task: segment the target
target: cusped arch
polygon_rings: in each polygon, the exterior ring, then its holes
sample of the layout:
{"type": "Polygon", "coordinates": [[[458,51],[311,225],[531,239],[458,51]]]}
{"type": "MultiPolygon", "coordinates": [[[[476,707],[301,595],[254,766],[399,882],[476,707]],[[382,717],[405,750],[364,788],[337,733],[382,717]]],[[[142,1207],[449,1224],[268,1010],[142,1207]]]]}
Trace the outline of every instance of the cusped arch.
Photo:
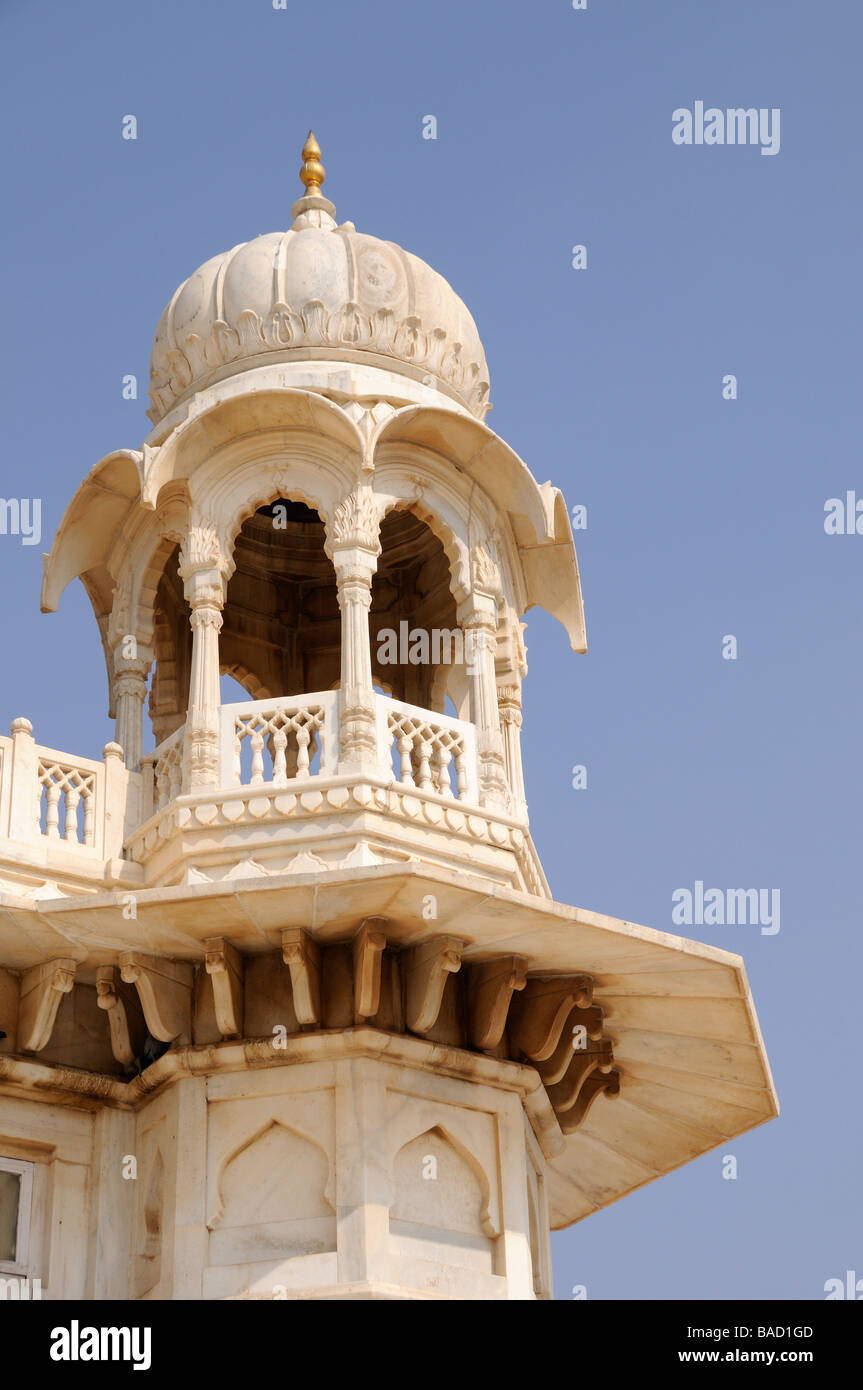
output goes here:
{"type": "Polygon", "coordinates": [[[326,1171],[326,1178],[320,1190],[320,1195],[327,1206],[335,1213],[334,1180],[330,1156],[317,1138],[299,1125],[271,1116],[250,1135],[229,1152],[222,1160],[217,1171],[215,1185],[215,1206],[208,1223],[210,1230],[216,1229],[223,1221],[226,1207],[225,1189],[225,1179],[229,1169],[271,1135],[284,1135],[300,1141],[320,1156],[326,1171]]]}
{"type": "Polygon", "coordinates": [[[526,464],[494,431],[480,421],[439,407],[413,405],[401,408],[382,423],[375,438],[373,458],[376,468],[397,449],[406,455],[436,457],[450,467],[455,467],[496,501],[498,507],[512,515],[516,525],[529,525],[531,542],[538,545],[551,537],[552,527],[547,498],[526,464]]]}
{"type": "MultiPolygon", "coordinates": [[[[412,1116],[407,1112],[396,1118],[389,1131],[389,1172],[394,1175],[396,1162],[399,1154],[418,1139],[437,1132],[465,1163],[477,1180],[481,1195],[479,1219],[483,1233],[492,1240],[500,1234],[500,1227],[492,1212],[493,1196],[489,1177],[475,1152],[474,1138],[465,1127],[462,1133],[455,1132],[463,1128],[458,1115],[446,1119],[412,1116]]],[[[394,1188],[389,1206],[396,1200],[394,1188]]]]}
{"type": "Polygon", "coordinates": [[[145,506],[155,507],[162,489],[172,481],[195,479],[201,466],[246,441],[264,441],[270,436],[310,440],[325,445],[329,456],[345,460],[348,475],[359,477],[363,461],[363,443],[357,427],[342,409],[320,394],[295,388],[267,389],[250,395],[238,393],[236,383],[225,383],[202,394],[200,407],[175,428],[160,447],[149,450],[145,463],[142,497],[145,506]]]}
{"type": "Polygon", "coordinates": [[[337,505],[355,484],[355,478],[342,457],[334,456],[320,439],[290,437],[250,437],[232,444],[229,449],[211,457],[192,481],[192,522],[215,527],[226,562],[230,561],[236,541],[244,522],[258,510],[281,497],[304,504],[317,512],[325,526],[329,524],[337,505]]]}
{"type": "Polygon", "coordinates": [[[469,530],[466,518],[453,497],[446,495],[433,478],[411,471],[403,464],[383,466],[375,478],[374,491],[380,522],[393,510],[409,511],[426,524],[442,545],[450,570],[450,588],[456,603],[461,603],[471,591],[469,530]]]}
{"type": "Polygon", "coordinates": [[[182,542],[182,536],[175,530],[160,535],[150,551],[146,565],[137,578],[137,584],[133,587],[130,631],[134,633],[140,642],[148,646],[154,644],[155,616],[158,588],[171,555],[182,542]]]}
{"type": "Polygon", "coordinates": [[[148,645],[152,642],[154,609],[157,589],[169,557],[174,548],[181,544],[188,530],[189,511],[188,498],[184,487],[171,489],[155,512],[145,511],[138,507],[128,516],[114,542],[111,557],[114,564],[111,636],[115,643],[128,633],[134,634],[139,642],[148,645]]]}
{"type": "Polygon", "coordinates": [[[481,501],[492,506],[479,524],[496,534],[501,545],[504,591],[518,615],[537,605],[552,614],[566,629],[573,651],[586,652],[583,602],[575,547],[567,510],[560,491],[547,482],[540,485],[516,453],[483,423],[436,407],[407,406],[383,421],[374,439],[373,454],[376,478],[400,463],[414,476],[424,469],[433,476],[444,470],[476,491],[470,495],[470,545],[484,538],[477,530],[476,508],[481,501]]]}

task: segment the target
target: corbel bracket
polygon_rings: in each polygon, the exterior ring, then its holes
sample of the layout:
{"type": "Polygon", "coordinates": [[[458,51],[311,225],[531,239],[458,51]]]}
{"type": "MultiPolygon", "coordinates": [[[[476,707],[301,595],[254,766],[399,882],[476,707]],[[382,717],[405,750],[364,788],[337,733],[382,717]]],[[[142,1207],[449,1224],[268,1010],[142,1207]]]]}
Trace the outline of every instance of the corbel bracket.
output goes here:
{"type": "Polygon", "coordinates": [[[585,1008],[573,1008],[566,1019],[557,1047],[548,1059],[533,1063],[547,1088],[560,1082],[570,1066],[574,1053],[585,1056],[585,1050],[580,1044],[581,1031],[583,1027],[585,1038],[597,1043],[602,1035],[603,1011],[599,1005],[592,1005],[585,1008]]]}
{"type": "Polygon", "coordinates": [[[321,953],[317,943],[301,928],[284,929],[281,934],[283,960],[290,970],[294,1008],[299,1025],[321,1024],[321,953]]]}
{"type": "Polygon", "coordinates": [[[561,1130],[565,1134],[573,1133],[580,1126],[593,1102],[600,1093],[610,1096],[618,1095],[620,1088],[620,1074],[615,1068],[605,1073],[598,1066],[583,1081],[576,1100],[572,1106],[558,1115],[561,1130]]]}
{"type": "Polygon", "coordinates": [[[119,994],[117,987],[116,966],[109,964],[97,967],[96,987],[98,1007],[107,1012],[112,1052],[115,1059],[126,1067],[134,1061],[134,1050],[131,1043],[125,1004],[119,994]]]}
{"type": "Polygon", "coordinates": [[[387,942],[383,928],[386,924],[386,918],[373,917],[365,919],[353,941],[354,991],[354,1017],[357,1024],[372,1017],[378,1012],[380,1005],[382,965],[383,955],[387,942]]]}
{"type": "Polygon", "coordinates": [[[155,1038],[167,1043],[175,1042],[182,1047],[191,1042],[191,1011],[194,971],[190,964],[172,961],[135,952],[127,952],[120,957],[121,977],[124,982],[134,984],[138,993],[148,1030],[155,1038]]]}
{"type": "Polygon", "coordinates": [[[21,979],[18,1032],[18,1046],[21,1051],[38,1052],[48,1044],[54,1026],[62,995],[73,989],[77,961],[65,958],[59,958],[28,969],[21,979]]]}
{"type": "Polygon", "coordinates": [[[406,972],[406,1025],[410,1031],[422,1034],[432,1028],[439,1014],[447,978],[450,973],[457,973],[461,966],[461,956],[466,944],[463,940],[452,936],[442,936],[425,942],[407,951],[406,972]]]}
{"type": "Polygon", "coordinates": [[[472,1046],[480,1051],[496,1048],[502,1038],[513,993],[524,990],[527,983],[527,959],[519,956],[508,956],[469,966],[469,1001],[470,1035],[472,1046]]]}
{"type": "Polygon", "coordinates": [[[559,1044],[564,1025],[573,1007],[586,1008],[592,1003],[592,979],[586,975],[573,975],[529,980],[514,1010],[514,1017],[511,1038],[512,1045],[534,1062],[548,1060],[559,1044]]]}
{"type": "Polygon", "coordinates": [[[205,968],[212,981],[217,1026],[222,1037],[238,1037],[242,1035],[244,990],[243,979],[243,960],[239,952],[226,938],[212,937],[204,940],[205,954],[205,968]]]}

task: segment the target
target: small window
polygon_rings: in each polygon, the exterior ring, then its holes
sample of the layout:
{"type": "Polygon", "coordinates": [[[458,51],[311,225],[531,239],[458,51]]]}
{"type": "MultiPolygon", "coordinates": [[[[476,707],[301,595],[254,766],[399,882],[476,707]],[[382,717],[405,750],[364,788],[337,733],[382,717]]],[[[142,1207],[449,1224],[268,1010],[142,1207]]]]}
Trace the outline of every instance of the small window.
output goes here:
{"type": "Polygon", "coordinates": [[[26,1275],[28,1267],[30,1214],[33,1176],[33,1164],[0,1157],[0,1272],[26,1275]]]}

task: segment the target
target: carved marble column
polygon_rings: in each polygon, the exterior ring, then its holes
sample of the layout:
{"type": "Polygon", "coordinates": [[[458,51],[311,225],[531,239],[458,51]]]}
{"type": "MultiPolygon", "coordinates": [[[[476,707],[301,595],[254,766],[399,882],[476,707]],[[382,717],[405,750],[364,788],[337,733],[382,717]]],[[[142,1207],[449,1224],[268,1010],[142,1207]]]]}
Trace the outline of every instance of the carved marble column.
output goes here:
{"type": "Polygon", "coordinates": [[[473,590],[457,609],[458,619],[465,633],[466,662],[470,685],[470,703],[471,719],[476,731],[479,771],[480,802],[484,805],[505,807],[507,803],[507,787],[504,769],[504,756],[496,688],[495,657],[497,642],[497,595],[500,591],[500,577],[496,566],[483,546],[475,546],[472,555],[473,590]]]}
{"type": "Polygon", "coordinates": [[[339,707],[340,735],[339,771],[344,771],[363,764],[376,763],[378,758],[375,700],[373,688],[368,615],[371,603],[371,586],[381,548],[379,540],[379,522],[373,495],[369,487],[361,487],[336,507],[328,539],[328,547],[336,572],[341,620],[341,681],[339,707]]]}
{"type": "Polygon", "coordinates": [[[497,693],[499,714],[502,732],[506,776],[512,796],[514,810],[517,815],[526,816],[527,811],[523,772],[520,736],[522,721],[520,686],[515,684],[497,686],[497,693]]]}
{"type": "Polygon", "coordinates": [[[125,765],[131,772],[140,770],[143,739],[143,709],[147,691],[147,678],[152,660],[152,653],[139,646],[135,659],[123,655],[123,648],[128,639],[124,639],[124,643],[114,650],[114,687],[116,706],[116,742],[123,748],[125,765]]]}
{"type": "Polygon", "coordinates": [[[220,695],[219,641],[226,588],[226,567],[215,528],[203,525],[192,527],[181,551],[179,574],[184,582],[184,592],[191,609],[192,649],[189,703],[186,723],[183,789],[187,791],[219,785],[219,741],[220,695]]]}

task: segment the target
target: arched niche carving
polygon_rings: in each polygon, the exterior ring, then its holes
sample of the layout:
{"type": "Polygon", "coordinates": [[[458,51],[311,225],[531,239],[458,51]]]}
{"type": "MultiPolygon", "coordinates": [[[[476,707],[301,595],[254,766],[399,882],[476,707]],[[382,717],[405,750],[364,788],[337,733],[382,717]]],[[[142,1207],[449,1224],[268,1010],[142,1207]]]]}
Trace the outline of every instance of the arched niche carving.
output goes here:
{"type": "Polygon", "coordinates": [[[459,603],[468,596],[475,584],[477,550],[491,547],[500,573],[501,588],[500,599],[522,612],[526,601],[517,546],[508,515],[482,487],[459,469],[455,463],[426,449],[389,443],[380,447],[375,476],[375,490],[384,500],[385,511],[395,505],[408,505],[438,534],[449,558],[454,581],[454,596],[459,603]]]}
{"type": "Polygon", "coordinates": [[[242,1227],[331,1217],[335,1214],[334,1187],[329,1156],[318,1141],[293,1124],[271,1117],[228,1154],[220,1165],[216,1180],[215,1207],[208,1223],[209,1230],[230,1227],[242,1227]]]}
{"type": "Polygon", "coordinates": [[[487,425],[436,407],[411,405],[398,410],[381,423],[374,442],[373,463],[378,472],[384,462],[400,455],[414,473],[422,465],[430,469],[442,465],[454,476],[459,476],[489,499],[495,498],[497,510],[501,496],[505,497],[508,511],[519,516],[522,530],[518,543],[541,544],[551,536],[546,495],[523,460],[487,425]]]}
{"type": "Polygon", "coordinates": [[[392,1172],[393,1200],[390,1210],[390,1227],[393,1232],[413,1228],[453,1234],[488,1244],[489,1253],[498,1233],[490,1218],[490,1191],[486,1174],[470,1150],[458,1141],[443,1124],[436,1124],[423,1131],[401,1146],[394,1159],[392,1172]]]}
{"type": "Polygon", "coordinates": [[[129,584],[128,611],[122,614],[115,596],[112,626],[116,641],[126,634],[133,634],[141,645],[148,646],[152,643],[155,595],[167,558],[176,546],[181,545],[189,527],[189,503],[185,485],[173,484],[165,489],[157,508],[153,511],[137,506],[125,521],[112,552],[112,563],[116,559],[115,578],[116,594],[120,593],[124,584],[129,584]]]}
{"type": "MultiPolygon", "coordinates": [[[[420,1141],[435,1133],[471,1172],[479,1195],[477,1218],[481,1233],[490,1239],[497,1237],[501,1229],[496,1188],[497,1184],[496,1173],[492,1179],[477,1154],[477,1135],[469,1117],[455,1112],[444,1117],[435,1113],[435,1106],[423,1106],[423,1114],[411,1113],[410,1107],[399,1113],[391,1124],[388,1134],[388,1151],[393,1193],[391,1212],[398,1209],[397,1169],[399,1155],[417,1145],[416,1152],[422,1158],[420,1141]]],[[[430,1181],[423,1178],[418,1168],[418,1181],[423,1182],[430,1181]]]]}

